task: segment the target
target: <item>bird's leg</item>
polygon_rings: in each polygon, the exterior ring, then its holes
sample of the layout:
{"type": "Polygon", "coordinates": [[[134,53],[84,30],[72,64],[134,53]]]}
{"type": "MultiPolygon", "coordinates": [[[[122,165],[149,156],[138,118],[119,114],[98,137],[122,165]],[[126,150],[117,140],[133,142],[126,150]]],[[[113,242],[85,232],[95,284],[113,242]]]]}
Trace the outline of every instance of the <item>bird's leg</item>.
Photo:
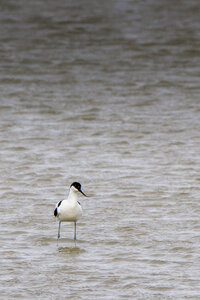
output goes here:
{"type": "Polygon", "coordinates": [[[58,240],[60,237],[60,233],[61,225],[61,221],[59,221],[58,234],[58,240]]]}
{"type": "Polygon", "coordinates": [[[74,240],[76,241],[77,240],[76,233],[76,222],[74,222],[74,240]]]}

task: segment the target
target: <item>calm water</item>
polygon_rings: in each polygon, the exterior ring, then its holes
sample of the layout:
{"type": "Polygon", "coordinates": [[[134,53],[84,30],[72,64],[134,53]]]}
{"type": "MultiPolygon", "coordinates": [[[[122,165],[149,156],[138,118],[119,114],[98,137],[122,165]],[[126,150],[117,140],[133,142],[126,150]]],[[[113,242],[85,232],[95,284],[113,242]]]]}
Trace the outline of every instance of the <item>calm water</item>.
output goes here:
{"type": "Polygon", "coordinates": [[[1,1],[0,26],[0,145],[1,169],[0,194],[1,202],[0,299],[142,299],[200,299],[200,225],[199,221],[200,173],[200,59],[200,7],[199,0],[181,1],[81,1],[40,1],[1,1]],[[90,198],[79,197],[85,214],[78,224],[78,240],[76,248],[73,241],[73,224],[62,224],[62,239],[57,243],[57,223],[53,216],[54,205],[67,195],[71,183],[76,180],[81,182],[83,190],[90,198]]]}

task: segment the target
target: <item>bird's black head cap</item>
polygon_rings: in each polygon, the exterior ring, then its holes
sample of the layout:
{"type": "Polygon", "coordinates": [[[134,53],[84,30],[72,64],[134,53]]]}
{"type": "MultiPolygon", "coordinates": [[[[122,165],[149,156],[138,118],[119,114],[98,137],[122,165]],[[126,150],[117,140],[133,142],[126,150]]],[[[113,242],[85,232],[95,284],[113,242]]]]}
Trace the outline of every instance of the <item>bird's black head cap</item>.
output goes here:
{"type": "Polygon", "coordinates": [[[70,185],[73,186],[78,190],[80,191],[81,189],[81,184],[78,182],[74,182],[70,185]]]}
{"type": "Polygon", "coordinates": [[[83,192],[81,189],[81,184],[78,182],[73,182],[70,187],[74,186],[72,187],[74,187],[81,193],[85,196],[87,197],[83,192]]]}

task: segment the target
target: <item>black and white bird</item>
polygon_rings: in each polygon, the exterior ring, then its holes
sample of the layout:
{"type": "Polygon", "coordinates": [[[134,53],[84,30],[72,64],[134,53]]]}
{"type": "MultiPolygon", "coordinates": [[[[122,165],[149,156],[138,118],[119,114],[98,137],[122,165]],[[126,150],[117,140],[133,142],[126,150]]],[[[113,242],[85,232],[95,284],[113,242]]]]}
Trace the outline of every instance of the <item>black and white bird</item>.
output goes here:
{"type": "Polygon", "coordinates": [[[54,216],[58,218],[59,222],[58,233],[58,240],[60,237],[61,222],[74,222],[74,240],[76,241],[77,238],[76,233],[76,224],[78,220],[82,215],[82,209],[80,204],[77,200],[79,192],[86,196],[81,189],[81,185],[79,182],[75,182],[71,184],[69,193],[68,198],[58,202],[54,211],[54,216]]]}

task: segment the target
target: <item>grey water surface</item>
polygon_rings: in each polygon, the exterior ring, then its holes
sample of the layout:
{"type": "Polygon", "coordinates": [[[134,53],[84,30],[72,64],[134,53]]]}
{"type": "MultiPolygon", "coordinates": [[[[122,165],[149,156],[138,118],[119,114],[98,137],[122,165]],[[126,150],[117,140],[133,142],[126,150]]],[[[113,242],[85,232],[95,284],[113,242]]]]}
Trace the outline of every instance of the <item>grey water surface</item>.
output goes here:
{"type": "Polygon", "coordinates": [[[42,1],[9,0],[1,1],[0,20],[0,172],[1,229],[0,299],[114,299],[200,299],[200,67],[200,4],[198,0],[166,1],[149,0],[101,1],[94,0],[42,1]],[[58,224],[53,215],[54,205],[67,196],[72,181],[79,181],[89,198],[79,197],[84,213],[77,227],[78,241],[74,244],[72,223],[62,224],[61,239],[57,241],[58,224]]]}

